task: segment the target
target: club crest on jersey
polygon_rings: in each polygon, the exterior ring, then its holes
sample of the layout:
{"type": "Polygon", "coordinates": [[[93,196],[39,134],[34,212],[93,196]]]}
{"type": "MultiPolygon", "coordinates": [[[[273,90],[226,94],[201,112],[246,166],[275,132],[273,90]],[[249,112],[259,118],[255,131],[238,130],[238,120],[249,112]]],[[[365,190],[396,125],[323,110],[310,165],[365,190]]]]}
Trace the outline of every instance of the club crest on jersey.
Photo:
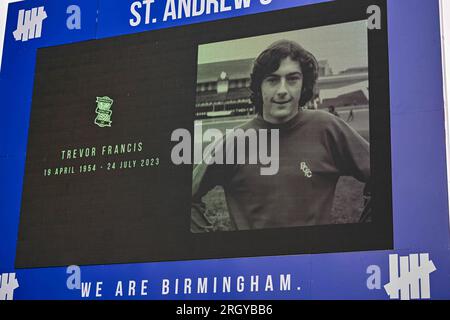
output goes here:
{"type": "Polygon", "coordinates": [[[300,169],[303,173],[305,177],[310,178],[312,177],[312,172],[307,165],[306,162],[301,162],[300,165],[300,169]]]}

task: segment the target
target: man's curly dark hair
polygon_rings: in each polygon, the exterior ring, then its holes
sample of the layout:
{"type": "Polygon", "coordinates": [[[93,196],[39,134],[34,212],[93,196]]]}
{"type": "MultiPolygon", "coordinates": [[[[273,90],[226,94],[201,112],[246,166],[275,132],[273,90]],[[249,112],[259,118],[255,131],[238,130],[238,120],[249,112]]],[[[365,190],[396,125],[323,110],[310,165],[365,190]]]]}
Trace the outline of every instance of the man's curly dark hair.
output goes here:
{"type": "Polygon", "coordinates": [[[262,81],[269,75],[276,71],[280,66],[282,60],[289,57],[294,61],[298,61],[303,74],[303,84],[299,106],[302,107],[314,97],[316,83],[318,76],[318,64],[315,57],[296,42],[287,40],[281,40],[272,44],[266,49],[255,59],[251,76],[251,82],[250,86],[251,94],[251,100],[258,114],[262,114],[262,100],[261,89],[262,81]]]}

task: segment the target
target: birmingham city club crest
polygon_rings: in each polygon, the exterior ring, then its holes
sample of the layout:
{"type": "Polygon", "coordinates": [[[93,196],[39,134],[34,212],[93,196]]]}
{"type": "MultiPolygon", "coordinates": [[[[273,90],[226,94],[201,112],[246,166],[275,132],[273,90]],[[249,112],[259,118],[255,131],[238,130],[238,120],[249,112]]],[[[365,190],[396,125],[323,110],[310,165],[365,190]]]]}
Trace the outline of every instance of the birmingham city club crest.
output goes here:
{"type": "Polygon", "coordinates": [[[97,104],[96,113],[97,115],[94,122],[96,124],[100,127],[111,127],[111,122],[112,110],[110,110],[113,103],[112,99],[106,96],[102,97],[97,97],[96,100],[97,104]]]}

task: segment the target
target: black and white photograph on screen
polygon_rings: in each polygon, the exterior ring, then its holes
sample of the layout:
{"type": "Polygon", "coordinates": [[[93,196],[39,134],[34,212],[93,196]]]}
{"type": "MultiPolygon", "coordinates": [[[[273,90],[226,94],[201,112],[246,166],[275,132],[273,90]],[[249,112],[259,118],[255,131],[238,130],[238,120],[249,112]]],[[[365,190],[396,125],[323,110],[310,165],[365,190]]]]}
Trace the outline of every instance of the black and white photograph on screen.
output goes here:
{"type": "Polygon", "coordinates": [[[226,153],[231,149],[233,155],[239,152],[236,148],[237,133],[232,139],[229,133],[240,132],[246,147],[243,162],[220,162],[203,161],[193,166],[191,232],[233,231],[371,222],[370,197],[370,175],[369,84],[368,42],[366,21],[350,22],[200,45],[198,49],[198,60],[194,132],[194,144],[206,150],[211,142],[202,133],[210,129],[219,130],[223,138],[215,143],[226,153]],[[252,133],[261,142],[258,130],[270,131],[274,129],[278,130],[276,166],[272,174],[261,175],[261,163],[252,163],[250,147],[252,133]]]}

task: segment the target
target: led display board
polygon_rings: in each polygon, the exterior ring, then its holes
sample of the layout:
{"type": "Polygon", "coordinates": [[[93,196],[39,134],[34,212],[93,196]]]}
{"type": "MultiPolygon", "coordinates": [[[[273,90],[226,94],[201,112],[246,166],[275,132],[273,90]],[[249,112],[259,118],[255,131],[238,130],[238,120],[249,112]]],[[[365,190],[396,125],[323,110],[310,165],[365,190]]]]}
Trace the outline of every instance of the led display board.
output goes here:
{"type": "Polygon", "coordinates": [[[9,5],[0,82],[1,105],[0,134],[1,210],[0,299],[410,299],[449,298],[449,232],[439,14],[439,2],[414,0],[408,5],[395,0],[357,1],[153,1],[82,1],[26,1],[9,5]]]}

